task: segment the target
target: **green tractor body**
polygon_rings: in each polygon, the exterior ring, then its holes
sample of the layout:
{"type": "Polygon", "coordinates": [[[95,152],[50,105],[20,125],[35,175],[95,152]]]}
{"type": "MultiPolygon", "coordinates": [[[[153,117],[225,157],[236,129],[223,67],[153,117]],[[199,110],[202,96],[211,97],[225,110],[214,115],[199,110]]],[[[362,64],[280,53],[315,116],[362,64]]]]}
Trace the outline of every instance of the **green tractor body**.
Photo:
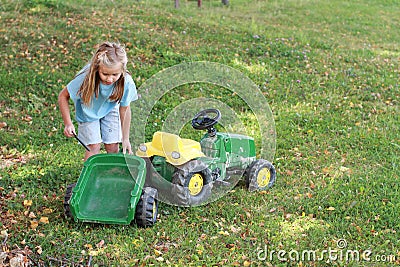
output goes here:
{"type": "MultiPolygon", "coordinates": [[[[255,146],[254,139],[244,135],[224,133],[217,133],[215,137],[211,137],[206,133],[200,142],[201,149],[205,156],[197,158],[199,160],[205,163],[211,170],[212,174],[223,180],[230,174],[239,172],[245,170],[256,158],[255,146]]],[[[176,170],[175,166],[167,162],[166,158],[161,156],[155,156],[152,160],[152,164],[156,172],[163,177],[166,181],[171,182],[173,175],[176,170]]]]}
{"type": "Polygon", "coordinates": [[[211,138],[208,133],[201,139],[200,143],[203,153],[208,157],[212,159],[209,166],[214,170],[218,167],[221,171],[221,177],[223,180],[230,171],[245,170],[249,164],[255,160],[256,156],[254,139],[244,135],[224,133],[216,133],[216,135],[211,138]]]}

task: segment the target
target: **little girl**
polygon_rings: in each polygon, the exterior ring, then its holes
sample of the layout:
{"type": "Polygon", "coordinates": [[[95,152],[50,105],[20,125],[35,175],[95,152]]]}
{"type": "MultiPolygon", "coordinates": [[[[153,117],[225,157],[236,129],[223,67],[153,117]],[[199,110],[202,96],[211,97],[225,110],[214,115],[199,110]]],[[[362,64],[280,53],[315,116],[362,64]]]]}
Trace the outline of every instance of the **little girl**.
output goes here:
{"type": "Polygon", "coordinates": [[[127,55],[121,44],[106,42],[99,46],[90,63],[83,68],[75,77],[60,93],[58,98],[58,102],[64,124],[64,136],[71,137],[75,135],[75,128],[71,120],[68,101],[71,98],[74,102],[76,114],[76,119],[78,123],[78,137],[83,143],[87,145],[90,151],[86,151],[84,160],[91,156],[100,152],[101,143],[103,143],[107,153],[117,153],[119,150],[119,144],[122,140],[122,149],[124,153],[132,154],[132,150],[129,138],[131,115],[130,102],[137,99],[137,93],[135,84],[131,76],[127,71],[126,67],[127,63],[127,55]]]}

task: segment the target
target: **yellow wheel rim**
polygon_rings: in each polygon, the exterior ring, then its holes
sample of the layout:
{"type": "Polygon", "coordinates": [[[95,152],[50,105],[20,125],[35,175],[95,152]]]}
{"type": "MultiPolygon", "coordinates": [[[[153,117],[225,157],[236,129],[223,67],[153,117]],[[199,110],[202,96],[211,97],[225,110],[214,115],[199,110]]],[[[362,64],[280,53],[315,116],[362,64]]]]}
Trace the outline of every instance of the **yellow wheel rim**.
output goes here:
{"type": "Polygon", "coordinates": [[[190,195],[195,196],[200,193],[203,187],[203,178],[201,174],[196,173],[191,177],[189,182],[188,187],[190,194],[190,195]]]}
{"type": "Polygon", "coordinates": [[[270,180],[270,175],[271,177],[270,170],[267,168],[262,168],[259,172],[257,176],[257,183],[260,188],[266,187],[268,184],[270,180]]]}

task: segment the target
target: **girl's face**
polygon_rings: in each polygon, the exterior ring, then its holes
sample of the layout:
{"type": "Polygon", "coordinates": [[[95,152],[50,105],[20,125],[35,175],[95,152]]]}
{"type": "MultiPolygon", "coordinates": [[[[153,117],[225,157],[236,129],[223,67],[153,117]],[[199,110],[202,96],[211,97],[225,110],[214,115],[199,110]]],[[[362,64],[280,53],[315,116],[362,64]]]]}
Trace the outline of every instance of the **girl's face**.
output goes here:
{"type": "Polygon", "coordinates": [[[122,73],[122,64],[120,63],[115,66],[111,67],[107,67],[101,64],[99,67],[99,71],[98,69],[100,80],[101,82],[106,85],[110,85],[114,83],[121,77],[122,73]]]}

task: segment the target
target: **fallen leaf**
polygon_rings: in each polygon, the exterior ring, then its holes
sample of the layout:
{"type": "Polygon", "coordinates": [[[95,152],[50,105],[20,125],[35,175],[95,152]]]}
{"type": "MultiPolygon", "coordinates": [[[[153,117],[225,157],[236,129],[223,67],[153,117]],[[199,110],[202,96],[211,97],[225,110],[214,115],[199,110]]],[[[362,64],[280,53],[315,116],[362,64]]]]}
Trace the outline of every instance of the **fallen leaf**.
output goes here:
{"type": "Polygon", "coordinates": [[[49,221],[48,217],[41,217],[39,221],[42,223],[47,224],[49,223],[49,221]]]}
{"type": "Polygon", "coordinates": [[[286,170],[286,175],[291,176],[293,175],[293,171],[290,170],[286,170]]]}
{"type": "Polygon", "coordinates": [[[24,206],[29,207],[32,205],[32,200],[24,200],[23,203],[24,206]]]}
{"type": "Polygon", "coordinates": [[[327,210],[330,211],[334,211],[336,209],[333,207],[328,207],[327,210]]]}
{"type": "Polygon", "coordinates": [[[163,253],[160,251],[156,249],[154,249],[154,253],[157,257],[162,255],[163,253]]]}
{"type": "Polygon", "coordinates": [[[95,250],[91,250],[89,253],[89,255],[94,257],[97,256],[98,256],[99,252],[100,251],[95,250]]]}
{"type": "Polygon", "coordinates": [[[232,225],[231,226],[230,228],[231,232],[236,233],[237,233],[242,229],[239,227],[237,228],[232,225]]]}
{"type": "Polygon", "coordinates": [[[53,213],[53,209],[47,208],[46,207],[43,211],[44,214],[49,214],[53,213]]]}
{"type": "Polygon", "coordinates": [[[4,239],[8,237],[8,235],[7,230],[2,230],[0,233],[0,237],[4,239]]]}
{"type": "Polygon", "coordinates": [[[32,117],[28,115],[22,118],[22,119],[27,122],[31,122],[32,121],[32,117]]]}
{"type": "Polygon", "coordinates": [[[322,169],[322,172],[326,174],[328,174],[330,171],[331,170],[327,167],[326,167],[322,169]]]}
{"type": "Polygon", "coordinates": [[[106,241],[102,240],[97,244],[96,243],[96,247],[99,248],[103,247],[105,243],[105,242],[106,241]]]}
{"type": "Polygon", "coordinates": [[[10,265],[10,267],[19,267],[30,266],[25,264],[31,261],[27,260],[25,256],[21,254],[17,254],[15,257],[11,258],[9,263],[10,265]]]}
{"type": "Polygon", "coordinates": [[[155,258],[153,256],[147,255],[146,255],[143,260],[144,261],[146,261],[152,258],[155,258]]]}
{"type": "Polygon", "coordinates": [[[285,213],[284,216],[284,218],[288,220],[289,219],[292,217],[292,214],[289,213],[285,213]]]}
{"type": "Polygon", "coordinates": [[[229,236],[229,233],[226,231],[221,230],[221,231],[218,232],[218,234],[222,235],[229,236]]]}
{"type": "Polygon", "coordinates": [[[7,258],[7,253],[5,252],[0,252],[0,266],[5,266],[5,263],[4,262],[7,258]]]}
{"type": "Polygon", "coordinates": [[[30,224],[30,228],[34,230],[38,227],[38,223],[35,219],[34,221],[31,221],[30,224]]]}
{"type": "Polygon", "coordinates": [[[340,168],[341,173],[342,172],[346,172],[350,169],[349,168],[342,166],[340,168]]]}

